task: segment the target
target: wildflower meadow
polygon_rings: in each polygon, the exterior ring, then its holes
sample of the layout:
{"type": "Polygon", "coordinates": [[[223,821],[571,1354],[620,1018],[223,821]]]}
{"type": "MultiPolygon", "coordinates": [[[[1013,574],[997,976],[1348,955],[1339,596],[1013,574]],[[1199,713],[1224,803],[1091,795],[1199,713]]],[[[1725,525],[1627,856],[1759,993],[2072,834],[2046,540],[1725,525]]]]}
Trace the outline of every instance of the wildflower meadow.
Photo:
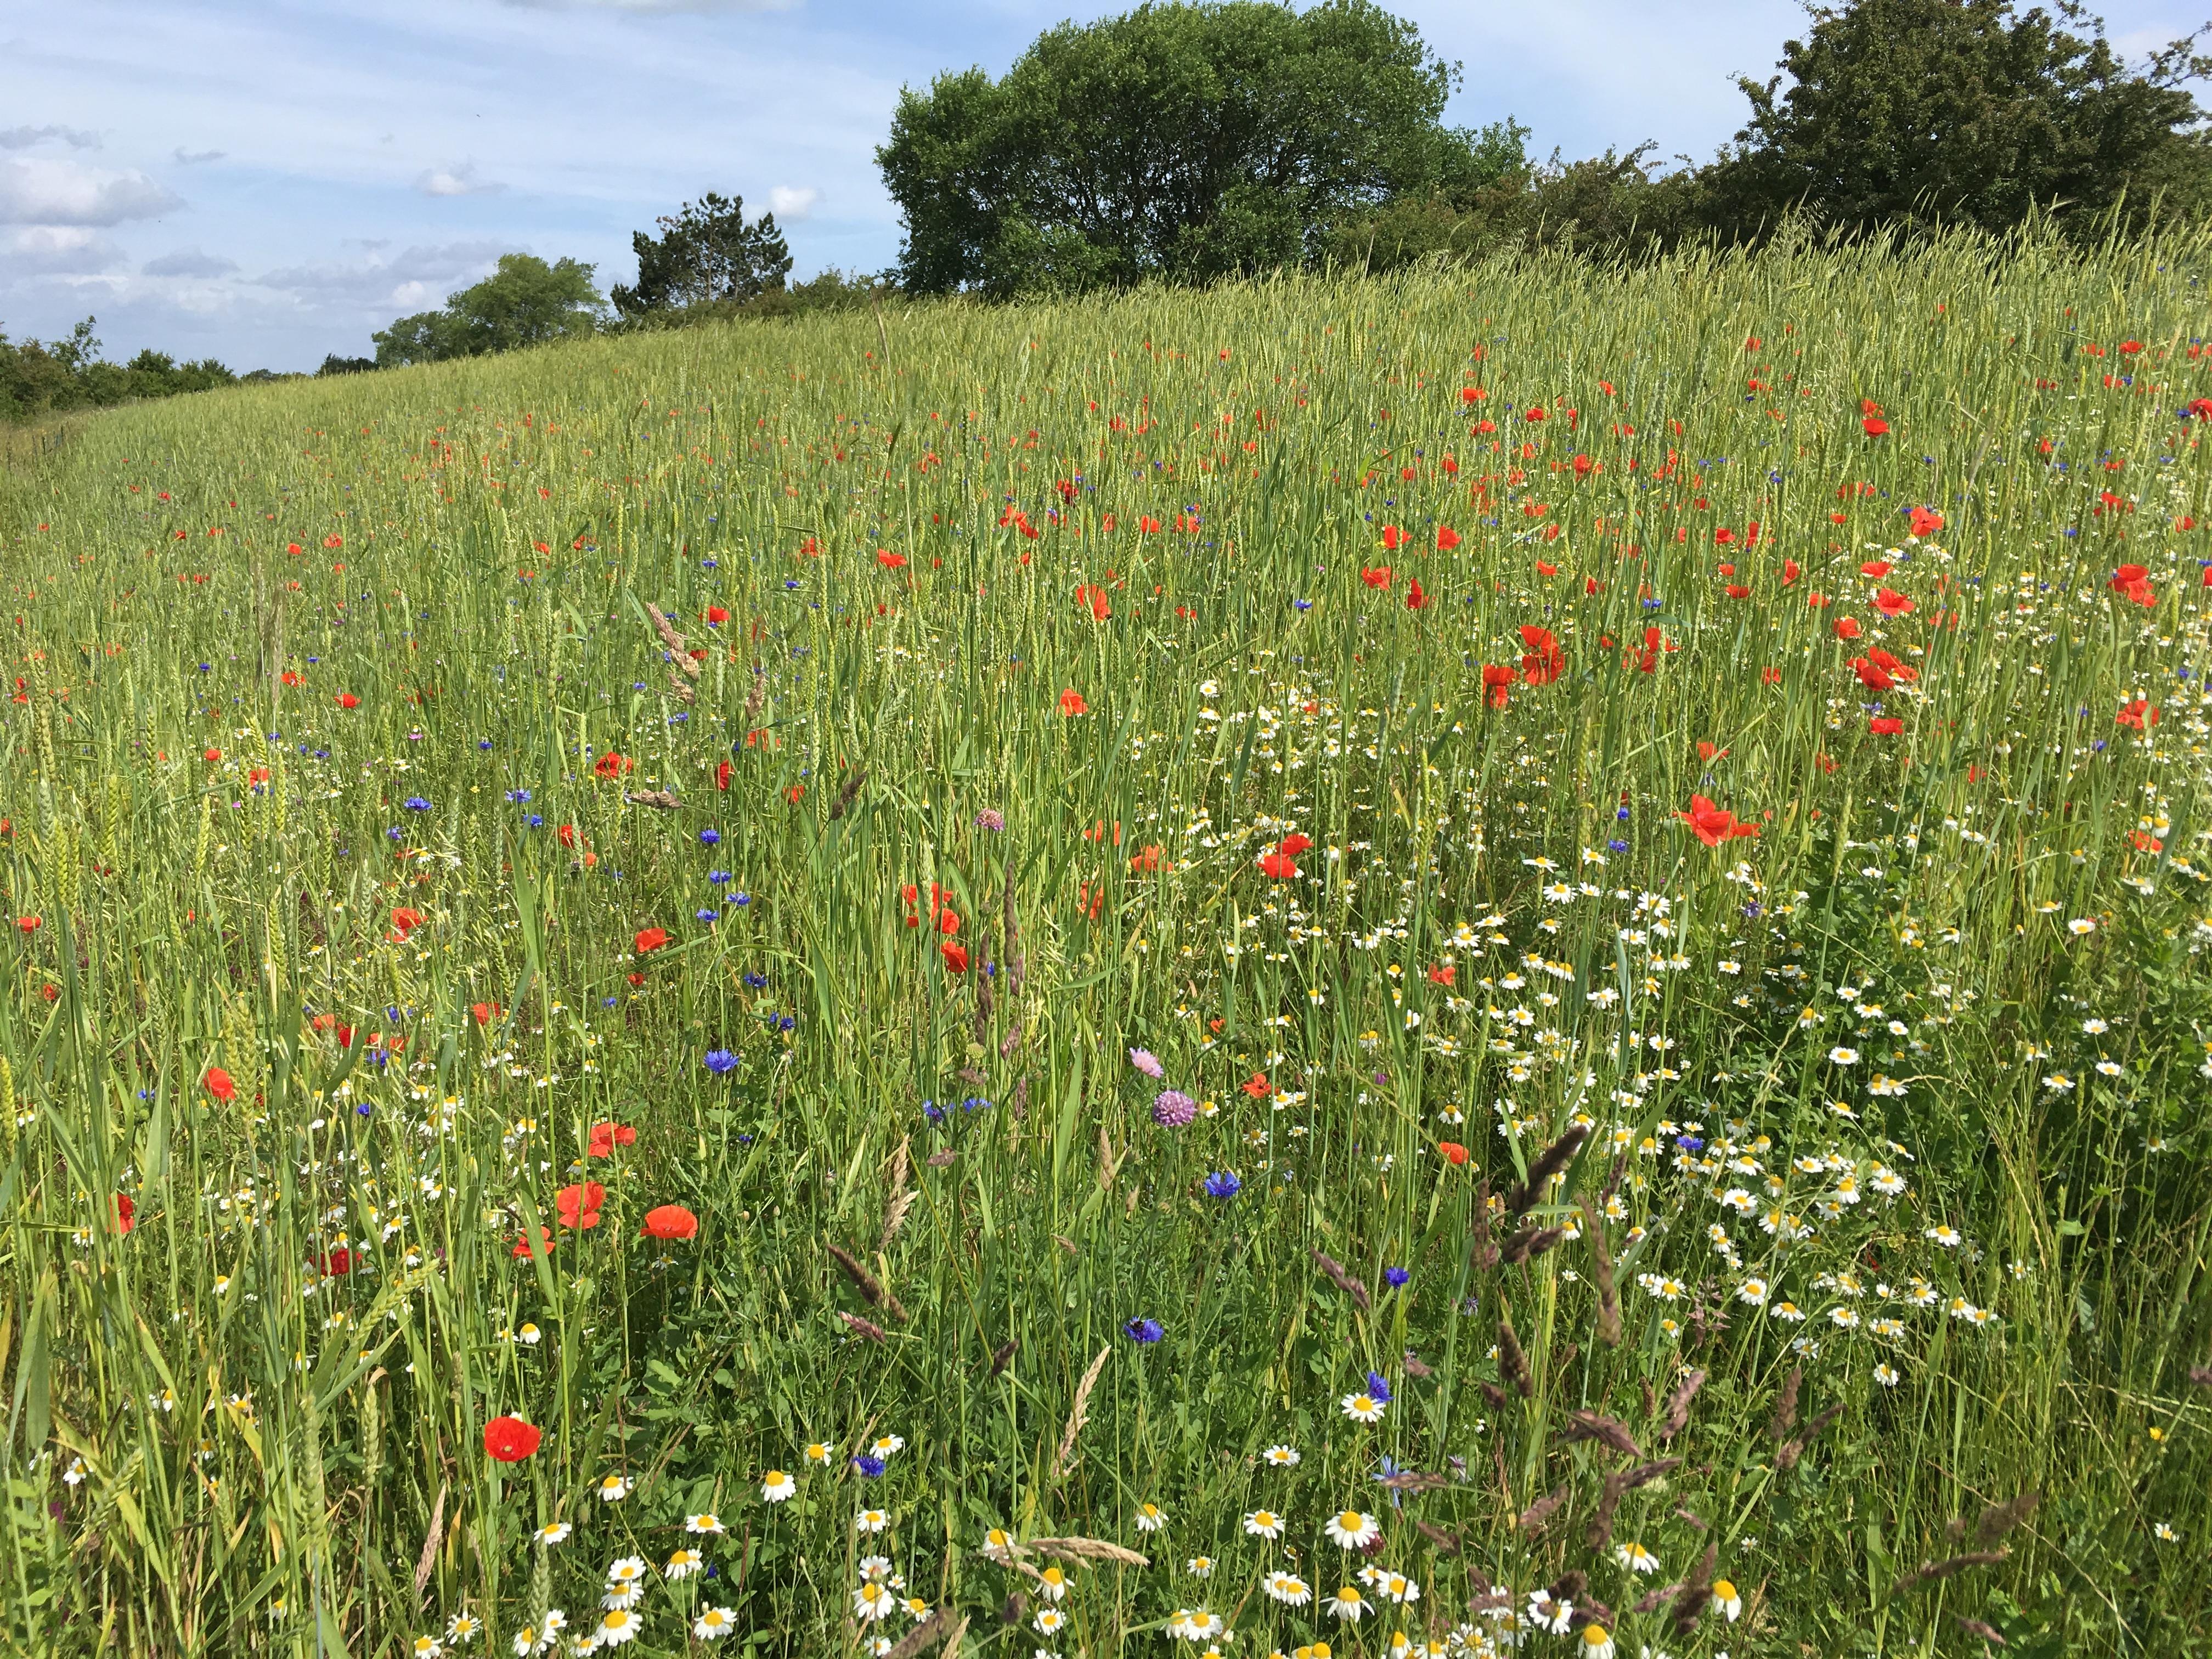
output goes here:
{"type": "Polygon", "coordinates": [[[629,337],[381,374],[212,392],[104,413],[11,459],[0,489],[8,636],[0,1054],[0,1630],[11,1650],[76,1654],[1297,1656],[2179,1655],[2212,1650],[2212,1323],[2202,1272],[2212,1215],[2212,821],[2207,821],[2212,382],[2201,235],[2069,250],[2027,234],[1676,257],[1624,270],[1559,257],[997,308],[952,301],[629,337]]]}

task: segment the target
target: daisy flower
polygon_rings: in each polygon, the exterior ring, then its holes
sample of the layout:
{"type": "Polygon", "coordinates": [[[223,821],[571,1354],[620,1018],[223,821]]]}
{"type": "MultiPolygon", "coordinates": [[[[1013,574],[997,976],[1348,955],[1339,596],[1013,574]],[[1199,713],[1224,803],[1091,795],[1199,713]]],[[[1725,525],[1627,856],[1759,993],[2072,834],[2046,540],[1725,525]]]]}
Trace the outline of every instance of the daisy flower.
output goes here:
{"type": "Polygon", "coordinates": [[[1652,1574],[1659,1570],[1660,1563],[1656,1556],[1638,1542],[1630,1541],[1617,1546],[1614,1553],[1619,1564],[1636,1574],[1652,1574]]]}
{"type": "Polygon", "coordinates": [[[1737,1588],[1733,1582],[1724,1578],[1716,1578],[1711,1586],[1712,1604],[1720,1613],[1731,1623],[1740,1619],[1742,1609],[1742,1602],[1737,1588]]]}
{"type": "Polygon", "coordinates": [[[685,1527],[687,1533],[696,1535],[725,1534],[726,1529],[717,1515],[710,1512],[686,1516],[685,1527]]]}
{"type": "Polygon", "coordinates": [[[1356,1586],[1344,1585],[1326,1602],[1326,1610],[1333,1618],[1356,1624],[1369,1611],[1367,1604],[1356,1586]]]}
{"type": "Polygon", "coordinates": [[[896,1598],[888,1587],[879,1583],[866,1583],[857,1587],[854,1593],[854,1607],[856,1617],[865,1622],[876,1622],[886,1618],[897,1604],[896,1598]]]}
{"type": "Polygon", "coordinates": [[[473,1641],[481,1631],[481,1625],[473,1616],[465,1613],[453,1615],[449,1620],[447,1633],[447,1641],[464,1646],[473,1641]]]}
{"type": "Polygon", "coordinates": [[[1039,1608],[1033,1620],[1033,1627],[1041,1633],[1048,1635],[1054,1634],[1065,1626],[1068,1615],[1056,1607],[1048,1606],[1039,1608]]]}
{"type": "Polygon", "coordinates": [[[877,1509],[864,1509],[856,1515],[855,1529],[862,1533],[873,1534],[882,1532],[890,1524],[887,1512],[877,1509]]]}
{"type": "Polygon", "coordinates": [[[1279,1571],[1268,1573],[1262,1580],[1261,1587],[1265,1594],[1272,1599],[1285,1606],[1304,1606],[1311,1599],[1311,1587],[1291,1573],[1279,1571]]]}
{"type": "Polygon", "coordinates": [[[1201,1555],[1189,1559],[1187,1564],[1187,1571],[1190,1576],[1204,1578],[1211,1577],[1214,1568],[1214,1563],[1211,1558],[1201,1555]]]}
{"type": "Polygon", "coordinates": [[[683,1548],[674,1551],[663,1570],[665,1577],[672,1582],[680,1581],[702,1571],[706,1565],[704,1557],[696,1551],[683,1548]]]}
{"type": "Polygon", "coordinates": [[[1355,1393],[1343,1397],[1340,1405],[1345,1415],[1352,1420],[1370,1424],[1380,1421],[1385,1413],[1385,1403],[1369,1393],[1355,1393]]]}
{"type": "Polygon", "coordinates": [[[838,1450],[834,1445],[823,1443],[812,1443],[805,1447],[804,1455],[805,1462],[810,1465],[827,1467],[836,1461],[838,1450]]]}
{"type": "Polygon", "coordinates": [[[1148,1502],[1139,1505],[1134,1518],[1134,1524],[1138,1531],[1144,1533],[1156,1532],[1164,1528],[1168,1518],[1166,1512],[1156,1504],[1148,1502]]]}
{"type": "Polygon", "coordinates": [[[692,1626],[693,1634],[700,1639],[707,1641],[718,1640],[730,1634],[737,1627],[734,1611],[725,1607],[703,1609],[692,1626]]]}
{"type": "MultiPolygon", "coordinates": [[[[617,1474],[609,1474],[602,1479],[596,1488],[600,1500],[606,1503],[615,1503],[623,1500],[633,1489],[634,1482],[628,1478],[617,1474]]],[[[632,1639],[627,1636],[619,1640],[632,1639]]]]}
{"type": "Polygon", "coordinates": [[[552,1546],[562,1542],[569,1537],[573,1530],[572,1523],[558,1522],[545,1525],[537,1529],[534,1534],[536,1540],[542,1546],[552,1546]]]}
{"type": "Polygon", "coordinates": [[[1068,1589],[1068,1582],[1065,1571],[1057,1565],[1048,1565],[1039,1574],[1037,1583],[1038,1593],[1046,1599],[1055,1603],[1064,1599],[1068,1589]]]}
{"type": "Polygon", "coordinates": [[[1330,1540],[1346,1551],[1364,1548],[1380,1535],[1380,1524],[1376,1517],[1358,1511],[1345,1510],[1333,1516],[1325,1526],[1330,1540]]]}
{"type": "Polygon", "coordinates": [[[1616,1646],[1606,1627],[1597,1623],[1590,1623],[1583,1628],[1578,1646],[1581,1659],[1614,1659],[1616,1646]]]}
{"type": "Polygon", "coordinates": [[[1244,1531],[1249,1534],[1273,1540],[1279,1538],[1285,1526],[1284,1517],[1263,1509],[1247,1514],[1243,1518],[1244,1531]]]}
{"type": "Polygon", "coordinates": [[[604,1613],[592,1639],[597,1647],[610,1647],[623,1644],[635,1639],[640,1632],[641,1622],[638,1615],[626,1609],[611,1609],[604,1613]]]}
{"type": "Polygon", "coordinates": [[[1297,1467],[1301,1461],[1301,1453],[1296,1449],[1285,1443],[1268,1447],[1263,1454],[1264,1460],[1272,1467],[1285,1468],[1297,1467]]]}
{"type": "MultiPolygon", "coordinates": [[[[793,1496],[797,1489],[796,1483],[787,1473],[779,1470],[770,1470],[763,1478],[762,1493],[764,1501],[771,1504],[781,1503],[793,1496]]],[[[720,1530],[719,1523],[714,1529],[720,1530]]]]}

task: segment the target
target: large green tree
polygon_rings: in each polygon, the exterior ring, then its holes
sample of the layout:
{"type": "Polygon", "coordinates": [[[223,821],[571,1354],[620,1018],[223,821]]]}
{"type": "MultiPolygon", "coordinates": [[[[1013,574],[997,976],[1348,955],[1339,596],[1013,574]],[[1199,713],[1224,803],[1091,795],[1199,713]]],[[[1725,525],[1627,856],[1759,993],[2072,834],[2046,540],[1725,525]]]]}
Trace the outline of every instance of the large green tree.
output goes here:
{"type": "Polygon", "coordinates": [[[905,90],[878,161],[907,226],[900,277],[914,291],[1064,292],[1156,278],[1196,282],[1303,261],[1316,252],[1333,225],[1401,191],[1426,190],[1480,163],[1476,137],[1445,129],[1441,117],[1458,71],[1431,54],[1413,27],[1366,0],[1325,0],[1304,11],[1263,0],[1154,3],[1087,27],[1066,23],[1042,35],[998,82],[979,69],[939,76],[927,91],[905,90]]]}
{"type": "Polygon", "coordinates": [[[594,331],[605,305],[592,283],[594,266],[566,257],[551,264],[526,253],[501,255],[493,275],[449,296],[445,309],[397,319],[386,330],[373,334],[379,368],[489,354],[594,331]]]}
{"type": "Polygon", "coordinates": [[[1856,229],[1902,220],[1962,222],[1993,229],[2017,223],[2034,210],[2100,214],[2126,197],[2145,207],[2154,193],[2183,211],[2203,204],[2211,167],[2199,109],[2182,82],[2212,68],[2189,41],[2179,41],[2138,70],[2124,65],[2077,0],[2017,9],[2011,0],[1853,0],[1808,6],[1814,26],[1805,39],[1786,42],[1778,76],[1763,83],[1741,77],[1753,114],[1734,144],[1703,175],[1709,220],[1721,231],[1747,234],[1795,210],[1827,225],[1856,229]]]}
{"type": "Polygon", "coordinates": [[[711,191],[696,203],[685,204],[678,215],[659,217],[660,236],[641,231],[632,236],[640,271],[635,285],[617,285],[611,291],[614,304],[627,319],[717,301],[750,301],[784,288],[793,261],[772,213],[747,222],[741,198],[726,198],[711,191]]]}

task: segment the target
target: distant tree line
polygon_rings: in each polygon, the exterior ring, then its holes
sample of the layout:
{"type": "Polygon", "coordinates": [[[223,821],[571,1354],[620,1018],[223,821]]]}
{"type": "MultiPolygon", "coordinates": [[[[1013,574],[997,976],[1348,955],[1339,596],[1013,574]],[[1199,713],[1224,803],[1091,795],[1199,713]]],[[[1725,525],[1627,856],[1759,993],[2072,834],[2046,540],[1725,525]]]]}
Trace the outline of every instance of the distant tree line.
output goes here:
{"type": "Polygon", "coordinates": [[[241,380],[275,378],[265,374],[241,377],[212,357],[180,364],[167,354],[147,349],[123,365],[101,359],[101,343],[94,335],[96,319],[86,318],[64,338],[44,342],[31,337],[16,342],[0,331],[0,419],[18,419],[42,414],[108,406],[127,401],[165,397],[240,383],[241,380]]]}

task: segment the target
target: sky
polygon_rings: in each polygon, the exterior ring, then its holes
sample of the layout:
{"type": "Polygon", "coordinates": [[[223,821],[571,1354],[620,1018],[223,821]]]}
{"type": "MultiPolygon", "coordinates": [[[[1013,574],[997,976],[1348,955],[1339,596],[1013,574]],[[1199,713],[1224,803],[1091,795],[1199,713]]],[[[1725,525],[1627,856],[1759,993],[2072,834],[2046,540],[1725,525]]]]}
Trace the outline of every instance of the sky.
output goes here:
{"type": "MultiPolygon", "coordinates": [[[[400,315],[434,307],[512,250],[594,262],[602,287],[635,276],[629,234],[711,189],[776,212],[802,278],[830,266],[872,272],[896,260],[902,228],[872,162],[901,88],[974,64],[1000,74],[1042,29],[1125,9],[1122,0],[0,0],[0,331],[51,339],[91,314],[111,360],[150,346],[184,360],[215,355],[234,368],[313,369],[326,354],[370,355],[370,334],[400,315]]],[[[1660,155],[1706,158],[1744,119],[1737,73],[1765,78],[1805,15],[1795,0],[1393,0],[1464,77],[1447,118],[1474,125],[1510,115],[1533,129],[1532,149],[1572,158],[1656,140],[1660,155]]],[[[2106,0],[2109,33],[2131,61],[2199,22],[2205,0],[2106,0]]]]}

